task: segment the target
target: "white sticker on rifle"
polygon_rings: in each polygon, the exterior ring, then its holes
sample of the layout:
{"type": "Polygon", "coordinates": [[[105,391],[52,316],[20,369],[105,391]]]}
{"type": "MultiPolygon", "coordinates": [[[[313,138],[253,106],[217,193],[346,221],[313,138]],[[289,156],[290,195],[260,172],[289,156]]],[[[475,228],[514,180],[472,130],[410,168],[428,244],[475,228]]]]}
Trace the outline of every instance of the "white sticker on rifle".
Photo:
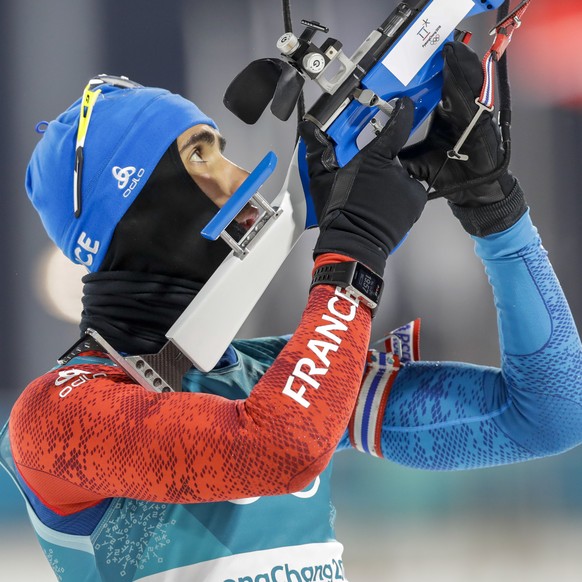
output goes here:
{"type": "Polygon", "coordinates": [[[458,24],[470,11],[474,6],[473,0],[434,0],[419,16],[406,33],[383,60],[382,64],[400,80],[406,87],[453,31],[458,24]]]}

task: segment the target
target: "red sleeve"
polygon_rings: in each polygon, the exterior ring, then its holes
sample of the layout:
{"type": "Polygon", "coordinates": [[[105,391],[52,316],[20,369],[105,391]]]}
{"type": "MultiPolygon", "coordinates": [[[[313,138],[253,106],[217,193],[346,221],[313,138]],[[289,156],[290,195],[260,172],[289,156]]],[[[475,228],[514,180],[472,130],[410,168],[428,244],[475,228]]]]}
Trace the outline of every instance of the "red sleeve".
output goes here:
{"type": "Polygon", "coordinates": [[[246,400],[231,401],[214,395],[193,393],[152,393],[135,384],[116,367],[93,365],[59,368],[30,383],[17,402],[10,417],[10,435],[15,461],[23,478],[47,506],[62,514],[70,514],[110,497],[126,497],[158,502],[181,503],[218,501],[255,496],[275,495],[300,490],[325,468],[346,428],[358,394],[369,341],[371,318],[369,309],[328,285],[314,288],[297,331],[246,400]],[[67,381],[61,373],[74,370],[67,381]]]}

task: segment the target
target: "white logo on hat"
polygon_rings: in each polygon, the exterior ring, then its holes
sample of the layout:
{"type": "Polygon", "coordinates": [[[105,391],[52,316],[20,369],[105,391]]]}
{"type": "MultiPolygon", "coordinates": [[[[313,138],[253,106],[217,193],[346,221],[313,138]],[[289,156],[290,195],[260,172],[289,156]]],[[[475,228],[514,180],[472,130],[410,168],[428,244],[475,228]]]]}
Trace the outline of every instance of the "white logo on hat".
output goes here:
{"type": "Polygon", "coordinates": [[[122,168],[118,166],[114,166],[112,170],[113,177],[118,181],[118,187],[120,190],[125,189],[132,175],[136,172],[136,168],[132,166],[122,168]]]}

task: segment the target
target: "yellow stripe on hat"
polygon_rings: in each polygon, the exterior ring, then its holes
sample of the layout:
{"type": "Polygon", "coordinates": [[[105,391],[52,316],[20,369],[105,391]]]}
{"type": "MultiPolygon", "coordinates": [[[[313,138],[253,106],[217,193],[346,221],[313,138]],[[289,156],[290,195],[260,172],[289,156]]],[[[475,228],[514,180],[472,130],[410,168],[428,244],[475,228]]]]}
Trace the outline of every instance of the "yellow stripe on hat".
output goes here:
{"type": "Polygon", "coordinates": [[[77,135],[76,147],[83,146],[85,141],[90,120],[94,105],[101,91],[100,89],[91,90],[91,85],[89,82],[84,91],[80,112],[80,117],[77,135]]]}

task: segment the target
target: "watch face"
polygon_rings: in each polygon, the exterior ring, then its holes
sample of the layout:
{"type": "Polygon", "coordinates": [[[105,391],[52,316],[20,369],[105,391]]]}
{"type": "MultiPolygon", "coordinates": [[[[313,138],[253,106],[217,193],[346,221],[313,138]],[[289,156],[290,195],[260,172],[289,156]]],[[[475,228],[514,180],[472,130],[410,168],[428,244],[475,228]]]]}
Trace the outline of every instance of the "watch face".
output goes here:
{"type": "Polygon", "coordinates": [[[382,288],[383,282],[382,278],[378,276],[368,269],[367,269],[362,265],[358,263],[356,266],[355,272],[352,281],[352,286],[357,290],[372,300],[376,302],[378,301],[382,288]]]}

